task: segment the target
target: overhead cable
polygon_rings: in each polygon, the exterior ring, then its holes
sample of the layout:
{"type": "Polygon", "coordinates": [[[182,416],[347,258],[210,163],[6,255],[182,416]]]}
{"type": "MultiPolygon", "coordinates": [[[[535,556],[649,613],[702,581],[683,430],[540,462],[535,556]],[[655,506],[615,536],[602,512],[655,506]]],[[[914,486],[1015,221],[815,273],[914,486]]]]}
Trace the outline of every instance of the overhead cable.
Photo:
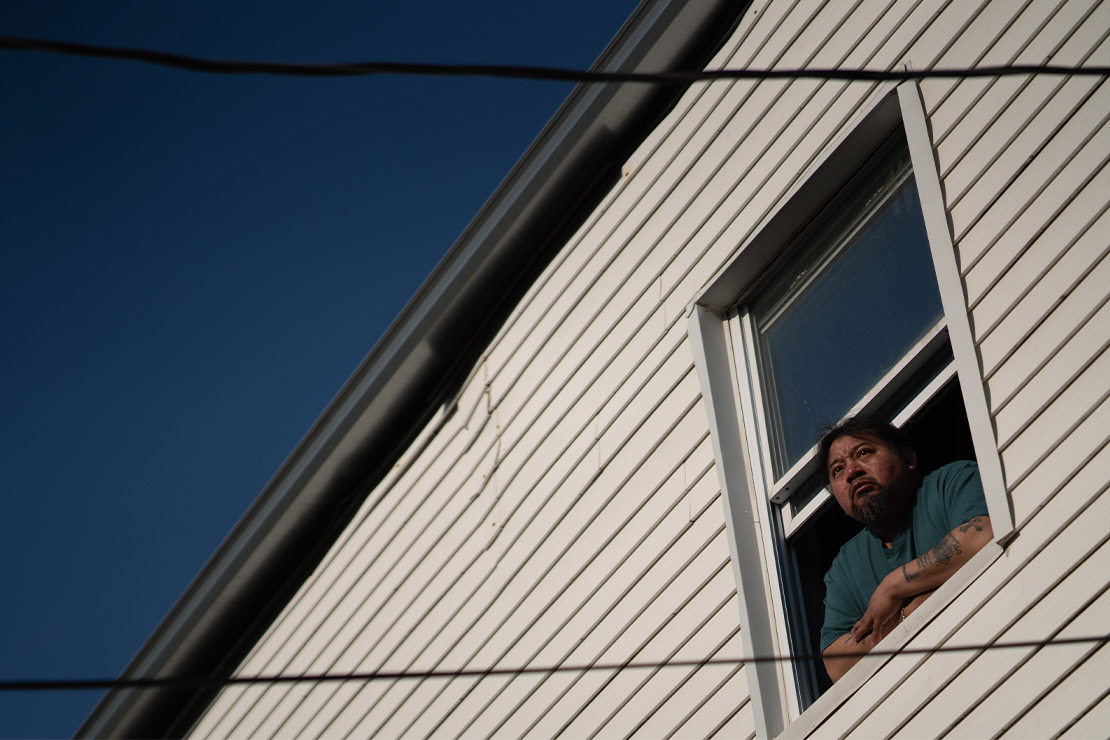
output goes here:
{"type": "MultiPolygon", "coordinates": [[[[388,680],[408,680],[478,678],[504,676],[675,668],[699,668],[709,666],[732,666],[749,663],[824,660],[821,654],[802,654],[790,656],[755,656],[744,658],[668,661],[660,663],[640,663],[629,661],[624,663],[530,667],[416,671],[382,671],[342,674],[267,675],[195,678],[137,678],[46,680],[0,680],[0,692],[12,691],[100,690],[113,689],[189,689],[216,688],[233,685],[262,685],[298,683],[365,682],[388,680]]],[[[1031,641],[999,642],[989,644],[890,649],[838,654],[838,657],[885,657],[962,652],[982,652],[1001,649],[1037,649],[1045,647],[1081,644],[1105,645],[1110,643],[1110,635],[1031,641]]]]}
{"type": "Polygon", "coordinates": [[[544,80],[583,83],[625,83],[630,82],[683,85],[701,81],[732,80],[817,79],[821,80],[881,82],[939,78],[974,78],[1022,75],[1110,76],[1110,66],[1026,65],[1008,65],[967,68],[906,69],[888,70],[808,68],[804,69],[739,69],[645,72],[582,70],[540,66],[387,62],[363,62],[328,64],[314,64],[207,59],[160,51],[8,36],[0,36],[0,48],[142,62],[192,71],[216,74],[256,74],[284,76],[330,77],[380,75],[463,76],[544,80]]]}

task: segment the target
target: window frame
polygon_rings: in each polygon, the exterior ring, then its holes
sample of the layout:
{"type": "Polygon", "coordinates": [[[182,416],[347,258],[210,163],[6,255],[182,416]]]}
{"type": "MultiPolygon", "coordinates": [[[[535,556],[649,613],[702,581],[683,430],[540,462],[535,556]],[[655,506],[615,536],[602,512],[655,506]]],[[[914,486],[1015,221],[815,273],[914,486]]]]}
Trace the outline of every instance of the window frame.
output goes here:
{"type": "MultiPolygon", "coordinates": [[[[744,354],[751,343],[734,341],[746,327],[736,308],[749,300],[761,277],[788,244],[797,223],[807,223],[869,157],[879,143],[900,126],[905,133],[943,309],[943,318],[930,334],[933,344],[947,336],[954,357],[949,372],[959,384],[996,540],[955,575],[889,639],[894,647],[908,640],[1001,553],[1001,546],[1013,536],[1013,515],[1006,490],[983,378],[975,345],[923,101],[916,81],[883,86],[851,128],[834,141],[737,254],[708,284],[688,310],[688,332],[709,421],[717,471],[722,490],[730,552],[739,601],[744,655],[781,655],[789,652],[788,627],[781,588],[784,542],[774,530],[773,502],[762,491],[764,459],[759,450],[759,420],[766,418],[759,393],[750,394],[754,357],[744,354]]],[[[798,699],[797,680],[792,662],[752,661],[746,667],[759,737],[776,737],[789,726],[788,736],[799,736],[862,685],[885,661],[878,658],[861,662],[803,713],[798,699]]],[[[782,477],[797,482],[813,471],[809,454],[782,477]]],[[[792,531],[821,506],[815,503],[794,517],[792,531]]]]}

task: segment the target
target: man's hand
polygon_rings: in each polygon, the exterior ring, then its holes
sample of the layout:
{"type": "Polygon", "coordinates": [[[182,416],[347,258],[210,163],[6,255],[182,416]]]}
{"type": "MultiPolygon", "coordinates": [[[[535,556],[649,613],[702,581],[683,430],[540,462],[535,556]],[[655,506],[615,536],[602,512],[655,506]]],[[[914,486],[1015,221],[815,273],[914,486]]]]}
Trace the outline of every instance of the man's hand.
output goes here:
{"type": "Polygon", "coordinates": [[[859,645],[866,645],[868,649],[875,646],[901,619],[900,612],[907,599],[895,597],[885,578],[876,589],[863,616],[858,620],[849,633],[853,642],[859,645]]]}
{"type": "Polygon", "coordinates": [[[859,641],[855,639],[852,631],[840,637],[823,651],[823,659],[826,670],[833,682],[837,681],[869,651],[873,645],[892,630],[901,620],[901,614],[896,612],[893,618],[882,624],[874,640],[859,641]]]}
{"type": "Polygon", "coordinates": [[[856,641],[851,632],[840,637],[823,652],[824,665],[831,679],[835,682],[860,660],[864,653],[869,652],[871,648],[892,631],[902,620],[903,616],[908,616],[934,592],[928,591],[916,596],[904,603],[893,617],[883,623],[877,632],[872,632],[873,640],[856,641]]]}

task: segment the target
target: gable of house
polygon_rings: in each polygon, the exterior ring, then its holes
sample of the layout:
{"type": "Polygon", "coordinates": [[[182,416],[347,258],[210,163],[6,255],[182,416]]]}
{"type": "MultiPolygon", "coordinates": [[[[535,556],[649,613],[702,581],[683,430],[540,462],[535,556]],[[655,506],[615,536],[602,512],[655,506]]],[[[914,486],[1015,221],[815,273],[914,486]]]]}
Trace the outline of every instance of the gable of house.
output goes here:
{"type": "MultiPolygon", "coordinates": [[[[1099,643],[992,650],[990,644],[1099,635],[1110,612],[1110,547],[1105,526],[1110,470],[1110,284],[1107,231],[1110,90],[1102,76],[1032,75],[973,79],[929,79],[918,85],[983,400],[1001,476],[995,496],[1009,507],[1011,539],[939,604],[897,637],[906,648],[980,644],[974,653],[910,654],[862,667],[803,713],[784,664],[744,663],[743,657],[788,652],[775,633],[743,628],[739,612],[769,595],[736,592],[745,547],[766,559],[770,541],[729,542],[728,516],[761,516],[751,501],[724,502],[718,457],[746,450],[715,451],[708,404],[688,335],[688,315],[832,156],[894,87],[890,84],[812,80],[699,83],[691,86],[624,162],[620,176],[523,293],[459,387],[454,403],[431,418],[365,497],[334,543],[235,670],[235,676],[405,672],[413,678],[225,687],[192,727],[193,736],[765,736],[1018,735],[1087,734],[1110,720],[1105,678],[1110,655],[1099,643]]],[[[754,4],[706,68],[949,68],[1045,62],[1076,67],[1110,61],[1110,4],[1093,0],[1043,1],[864,0],[833,4],[806,1],[754,4]]]]}

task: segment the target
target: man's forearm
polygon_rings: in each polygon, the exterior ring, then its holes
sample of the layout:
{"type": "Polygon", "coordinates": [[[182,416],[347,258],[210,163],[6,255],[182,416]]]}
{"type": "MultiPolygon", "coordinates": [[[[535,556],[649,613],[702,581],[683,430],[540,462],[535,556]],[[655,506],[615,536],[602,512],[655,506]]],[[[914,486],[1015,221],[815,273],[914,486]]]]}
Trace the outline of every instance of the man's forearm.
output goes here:
{"type": "Polygon", "coordinates": [[[822,652],[825,668],[831,680],[835,683],[852,667],[862,658],[862,654],[869,650],[868,646],[855,642],[850,633],[839,637],[822,652]]]}
{"type": "Polygon", "coordinates": [[[879,585],[870,600],[867,610],[850,632],[853,639],[861,643],[870,635],[870,644],[876,644],[881,637],[877,629],[897,613],[901,605],[919,594],[931,591],[941,585],[957,570],[994,537],[989,517],[982,515],[973,518],[955,528],[931,549],[916,559],[889,573],[879,585]]]}
{"type": "Polygon", "coordinates": [[[945,535],[934,547],[909,563],[904,564],[884,579],[884,584],[892,587],[892,595],[896,598],[906,599],[936,588],[943,583],[957,570],[994,537],[989,517],[984,515],[974,517],[945,535]]]}
{"type": "MultiPolygon", "coordinates": [[[[825,667],[831,679],[835,682],[841,677],[871,649],[870,641],[856,642],[852,637],[852,633],[846,633],[838,638],[822,652],[825,667]]],[[[881,628],[877,636],[880,640],[896,627],[903,619],[914,611],[933,592],[929,591],[918,595],[907,601],[900,609],[898,613],[881,628]]]]}

